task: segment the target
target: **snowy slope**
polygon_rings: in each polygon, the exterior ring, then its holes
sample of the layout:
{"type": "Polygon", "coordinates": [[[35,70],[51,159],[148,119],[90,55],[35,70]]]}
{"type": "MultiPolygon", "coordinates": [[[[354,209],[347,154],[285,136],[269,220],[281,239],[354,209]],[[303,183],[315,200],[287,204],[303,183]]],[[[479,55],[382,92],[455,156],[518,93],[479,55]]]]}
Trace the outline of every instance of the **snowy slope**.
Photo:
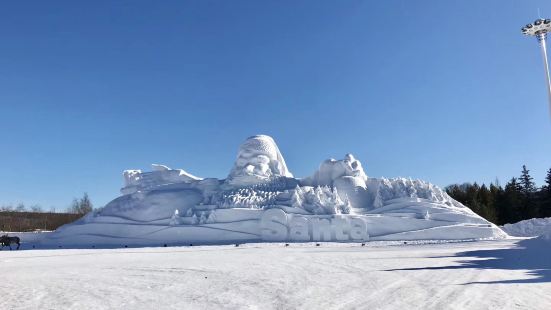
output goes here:
{"type": "Polygon", "coordinates": [[[227,246],[147,248],[132,249],[0,251],[0,269],[2,273],[2,295],[0,309],[257,309],[520,309],[551,309],[551,247],[544,247],[539,240],[505,240],[422,245],[396,245],[369,243],[364,247],[359,244],[323,243],[318,247],[313,244],[292,244],[287,247],[280,243],[227,246]]]}
{"type": "Polygon", "coordinates": [[[62,227],[41,241],[39,247],[95,247],[199,244],[223,244],[237,242],[289,241],[329,241],[352,242],[376,240],[451,240],[505,238],[505,233],[450,197],[439,188],[427,182],[402,178],[388,179],[368,178],[361,163],[350,153],[341,160],[331,159],[324,161],[313,175],[304,179],[294,178],[274,140],[267,135],[250,136],[239,148],[237,157],[227,179],[203,178],[194,176],[181,169],[171,169],[162,165],[154,165],[154,171],[127,170],[123,173],[125,182],[121,197],[116,198],[100,210],[96,210],[77,222],[62,227]]]}

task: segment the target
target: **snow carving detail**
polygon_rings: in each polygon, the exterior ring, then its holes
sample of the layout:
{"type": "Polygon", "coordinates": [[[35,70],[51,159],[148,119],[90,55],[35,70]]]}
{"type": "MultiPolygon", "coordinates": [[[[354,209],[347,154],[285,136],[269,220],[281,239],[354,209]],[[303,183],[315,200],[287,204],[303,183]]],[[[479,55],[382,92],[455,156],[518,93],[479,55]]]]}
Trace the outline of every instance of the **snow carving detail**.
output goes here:
{"type": "Polygon", "coordinates": [[[275,177],[285,177],[292,178],[293,176],[289,171],[283,158],[275,142],[271,137],[264,135],[256,135],[248,138],[239,148],[237,158],[231,171],[227,179],[228,183],[236,186],[245,185],[251,185],[265,182],[270,180],[275,177]]]}

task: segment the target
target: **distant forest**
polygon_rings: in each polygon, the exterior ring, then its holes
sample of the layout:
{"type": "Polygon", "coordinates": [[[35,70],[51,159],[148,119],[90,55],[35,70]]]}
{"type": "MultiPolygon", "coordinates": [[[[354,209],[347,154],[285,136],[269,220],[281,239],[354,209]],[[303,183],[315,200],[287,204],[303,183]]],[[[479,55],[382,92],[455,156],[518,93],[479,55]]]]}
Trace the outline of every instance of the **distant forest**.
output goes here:
{"type": "Polygon", "coordinates": [[[503,188],[498,182],[480,185],[476,183],[454,184],[446,187],[445,190],[451,197],[472,209],[476,213],[489,221],[499,225],[516,222],[536,217],[551,217],[551,168],[546,173],[545,184],[541,187],[537,187],[530,175],[529,171],[524,164],[520,176],[511,178],[503,188]]]}
{"type": "Polygon", "coordinates": [[[49,231],[54,230],[63,225],[74,221],[83,216],[80,214],[72,213],[30,212],[2,211],[0,214],[0,232],[24,232],[42,230],[49,231]]]}
{"type": "Polygon", "coordinates": [[[11,205],[4,205],[0,207],[0,231],[7,232],[12,232],[14,231],[21,232],[41,230],[54,230],[63,225],[74,221],[81,217],[92,210],[93,206],[87,194],[88,193],[84,193],[83,197],[79,199],[75,198],[65,212],[61,213],[57,213],[52,210],[49,212],[44,212],[42,208],[38,205],[33,205],[28,207],[21,203],[15,206],[11,205]]]}

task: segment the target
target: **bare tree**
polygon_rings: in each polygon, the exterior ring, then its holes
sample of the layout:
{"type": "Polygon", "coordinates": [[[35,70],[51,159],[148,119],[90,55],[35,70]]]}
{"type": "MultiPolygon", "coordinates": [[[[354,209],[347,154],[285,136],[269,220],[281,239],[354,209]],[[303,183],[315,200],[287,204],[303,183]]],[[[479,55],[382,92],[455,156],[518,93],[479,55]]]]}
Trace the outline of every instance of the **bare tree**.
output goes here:
{"type": "Polygon", "coordinates": [[[39,213],[43,212],[42,207],[40,205],[36,204],[32,205],[31,204],[30,208],[32,212],[39,213]]]}
{"type": "Polygon", "coordinates": [[[26,208],[24,204],[22,203],[20,203],[16,206],[15,211],[19,212],[23,212],[26,211],[26,208]]]}
{"type": "Polygon", "coordinates": [[[75,198],[72,202],[70,208],[69,206],[68,212],[76,214],[86,214],[91,211],[92,211],[93,207],[92,203],[87,193],[84,193],[83,197],[79,200],[75,198]]]}

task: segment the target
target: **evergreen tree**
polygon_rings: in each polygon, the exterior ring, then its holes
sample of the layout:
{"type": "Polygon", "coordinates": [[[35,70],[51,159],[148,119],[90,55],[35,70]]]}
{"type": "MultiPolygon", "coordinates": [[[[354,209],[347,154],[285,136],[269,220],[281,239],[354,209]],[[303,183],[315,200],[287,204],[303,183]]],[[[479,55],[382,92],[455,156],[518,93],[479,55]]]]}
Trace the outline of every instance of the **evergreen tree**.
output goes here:
{"type": "Polygon", "coordinates": [[[480,215],[490,222],[497,223],[497,212],[495,208],[494,199],[491,192],[484,183],[480,188],[478,194],[478,200],[480,207],[480,215]]]}
{"type": "Polygon", "coordinates": [[[551,167],[547,172],[547,174],[545,180],[546,184],[542,187],[540,195],[541,199],[540,208],[540,216],[543,217],[551,217],[551,167]]]}
{"type": "Polygon", "coordinates": [[[505,223],[513,223],[518,221],[522,218],[520,209],[522,196],[521,188],[516,178],[514,177],[506,184],[504,192],[504,199],[502,207],[502,211],[504,215],[504,219],[505,223]]]}
{"type": "Polygon", "coordinates": [[[522,168],[521,176],[519,180],[521,188],[523,193],[527,195],[529,194],[533,194],[537,189],[532,177],[530,176],[529,171],[526,167],[526,165],[523,165],[522,168]]]}
{"type": "Polygon", "coordinates": [[[545,179],[546,185],[543,187],[549,192],[551,192],[551,167],[547,172],[547,174],[545,179]]]}
{"type": "Polygon", "coordinates": [[[524,164],[522,168],[521,176],[519,180],[520,189],[522,193],[522,197],[520,217],[522,220],[532,218],[538,215],[537,209],[536,196],[535,194],[537,190],[533,179],[530,175],[528,170],[524,164]]]}
{"type": "Polygon", "coordinates": [[[506,184],[504,188],[500,186],[498,180],[490,184],[489,188],[483,183],[481,187],[476,183],[453,184],[446,187],[445,190],[451,197],[470,208],[479,215],[490,221],[500,225],[517,222],[521,220],[537,217],[551,217],[551,168],[547,172],[544,186],[538,188],[530,175],[530,171],[523,165],[520,178],[513,178],[506,184]]]}
{"type": "Polygon", "coordinates": [[[475,182],[475,183],[471,185],[469,183],[466,187],[466,205],[471,208],[474,212],[480,215],[481,213],[481,207],[478,198],[478,193],[480,189],[479,185],[475,182]]]}
{"type": "Polygon", "coordinates": [[[492,198],[494,206],[493,206],[495,211],[497,220],[493,223],[499,224],[497,225],[502,225],[508,223],[504,220],[504,216],[503,212],[502,207],[504,204],[504,191],[502,187],[496,181],[496,184],[490,184],[490,191],[492,198]]]}

